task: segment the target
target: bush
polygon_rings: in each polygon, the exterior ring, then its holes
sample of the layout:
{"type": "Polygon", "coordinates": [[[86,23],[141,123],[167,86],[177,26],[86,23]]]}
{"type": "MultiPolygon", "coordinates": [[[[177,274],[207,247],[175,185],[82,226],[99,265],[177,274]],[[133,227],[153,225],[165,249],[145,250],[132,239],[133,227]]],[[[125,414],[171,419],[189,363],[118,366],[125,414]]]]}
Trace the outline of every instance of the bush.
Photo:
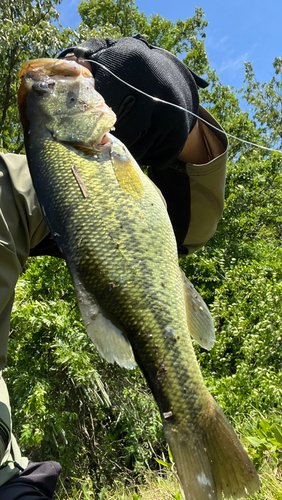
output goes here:
{"type": "Polygon", "coordinates": [[[165,443],[156,405],[139,370],[127,371],[103,361],[87,336],[78,311],[72,285],[63,261],[46,257],[31,260],[24,275],[19,279],[11,326],[12,334],[10,339],[8,366],[5,373],[11,396],[14,425],[22,450],[33,460],[59,460],[63,468],[63,477],[91,477],[95,488],[99,490],[103,485],[111,483],[117,475],[130,481],[138,477],[143,468],[158,468],[153,456],[164,451],[165,443]]]}

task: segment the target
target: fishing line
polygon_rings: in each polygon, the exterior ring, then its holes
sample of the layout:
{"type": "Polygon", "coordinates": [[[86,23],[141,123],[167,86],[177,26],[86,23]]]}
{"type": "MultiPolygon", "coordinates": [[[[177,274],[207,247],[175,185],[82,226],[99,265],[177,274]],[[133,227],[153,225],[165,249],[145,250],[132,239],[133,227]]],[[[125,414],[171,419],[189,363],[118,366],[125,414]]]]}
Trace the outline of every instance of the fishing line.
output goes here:
{"type": "Polygon", "coordinates": [[[153,96],[139,89],[125,81],[121,78],[115,74],[105,66],[97,61],[90,60],[81,58],[78,58],[78,61],[94,63],[101,67],[121,82],[131,88],[140,93],[153,100],[176,108],[194,116],[210,127],[214,128],[216,131],[221,133],[231,138],[243,143],[265,150],[282,154],[282,151],[254,143],[237,137],[222,130],[218,128],[201,117],[193,112],[182,107],[178,105],[153,96]]]}

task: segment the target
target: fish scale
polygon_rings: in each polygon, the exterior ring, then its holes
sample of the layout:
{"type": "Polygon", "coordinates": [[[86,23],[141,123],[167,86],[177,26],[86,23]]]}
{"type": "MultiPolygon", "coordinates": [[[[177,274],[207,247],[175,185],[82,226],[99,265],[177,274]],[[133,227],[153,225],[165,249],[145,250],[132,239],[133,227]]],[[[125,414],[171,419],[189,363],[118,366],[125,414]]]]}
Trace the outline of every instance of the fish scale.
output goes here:
{"type": "MultiPolygon", "coordinates": [[[[134,211],[134,204],[128,207],[127,198],[116,183],[111,161],[104,162],[103,170],[94,165],[89,176],[89,165],[84,163],[83,158],[78,161],[75,153],[68,158],[68,164],[76,164],[86,185],[91,186],[91,190],[95,195],[84,198],[76,181],[73,177],[69,166],[65,167],[64,157],[65,149],[61,148],[63,153],[61,158],[60,151],[53,142],[41,146],[39,142],[38,162],[46,165],[56,157],[57,169],[49,170],[52,180],[39,177],[38,184],[42,186],[53,184],[51,191],[57,194],[58,200],[64,195],[64,204],[55,203],[55,220],[50,222],[54,233],[60,234],[62,228],[55,224],[59,215],[62,220],[64,228],[62,248],[70,268],[79,261],[79,254],[88,256],[86,260],[80,262],[80,273],[87,289],[95,294],[102,304],[107,303],[107,307],[114,315],[118,314],[127,332],[132,332],[131,341],[134,350],[140,352],[138,339],[135,346],[134,338],[138,336],[139,331],[147,333],[147,340],[145,349],[143,335],[141,341],[145,359],[153,358],[157,374],[162,364],[176,364],[185,369],[178,371],[178,380],[162,380],[164,387],[169,387],[169,391],[164,392],[167,402],[165,412],[171,411],[175,418],[183,414],[183,402],[181,396],[187,380],[191,385],[191,376],[186,370],[187,363],[181,362],[181,357],[185,357],[188,362],[194,354],[191,343],[184,337],[190,337],[187,327],[183,296],[180,292],[177,298],[177,292],[181,290],[182,284],[181,277],[179,286],[174,286],[179,275],[178,261],[174,258],[159,262],[157,250],[161,246],[167,245],[169,253],[175,244],[171,231],[166,231],[162,219],[151,216],[152,226],[148,231],[146,222],[146,233],[150,240],[145,239],[142,224],[145,220],[140,214],[140,208],[134,211]],[[150,244],[151,250],[149,263],[139,260],[136,264],[136,255],[134,251],[129,259],[127,253],[124,264],[117,265],[118,257],[113,260],[112,253],[119,254],[123,260],[122,246],[128,244],[134,249],[138,246],[144,249],[150,244]],[[110,291],[108,286],[110,282],[121,283],[119,300],[111,300],[111,296],[116,295],[117,290],[110,291]],[[168,323],[177,335],[170,339],[162,334],[168,323]],[[150,291],[149,295],[139,288],[139,276],[145,277],[144,289],[150,291]],[[171,282],[167,280],[165,288],[160,285],[165,274],[169,274],[172,278],[171,282]],[[126,275],[128,266],[133,266],[134,280],[130,269],[131,280],[127,282],[126,275]],[[169,315],[158,317],[158,312],[165,308],[170,310],[169,315]],[[182,335],[185,339],[182,348],[176,350],[176,345],[182,335]],[[116,247],[116,240],[113,236],[117,231],[121,246],[116,247]],[[117,216],[117,212],[122,213],[123,229],[120,228],[121,221],[117,216]],[[174,304],[169,304],[172,291],[175,298],[174,304]],[[107,177],[107,191],[101,191],[107,177]],[[169,395],[172,391],[175,399],[171,403],[169,395]],[[101,260],[105,276],[101,277],[101,260]],[[130,314],[128,310],[128,298],[131,305],[130,314]],[[68,185],[67,193],[61,188],[68,185]],[[77,243],[78,249],[73,243],[73,236],[77,243]],[[95,198],[99,198],[99,204],[95,204],[95,198]],[[84,238],[89,246],[85,249],[84,238]],[[50,152],[55,146],[56,154],[50,152]],[[142,243],[138,242],[142,234],[142,243]],[[151,289],[153,281],[156,287],[151,289]],[[135,325],[139,327],[135,334],[135,325]],[[118,203],[119,210],[114,210],[118,203]]],[[[142,200],[143,210],[156,206],[159,210],[160,201],[152,185],[147,181],[149,185],[147,191],[147,200],[142,200]]],[[[202,384],[200,372],[193,370],[194,384],[202,384]]],[[[194,390],[190,390],[188,397],[193,397],[194,390]]],[[[46,197],[51,198],[49,189],[46,197]]]]}
{"type": "Polygon", "coordinates": [[[229,423],[206,388],[193,348],[190,333],[205,347],[211,348],[214,340],[213,324],[207,307],[179,268],[175,237],[163,201],[156,188],[142,171],[121,142],[107,133],[114,123],[114,115],[94,89],[90,73],[75,63],[55,60],[37,60],[25,63],[20,73],[19,107],[25,135],[25,144],[33,183],[51,232],[67,263],[75,289],[78,303],[87,332],[104,358],[127,368],[133,368],[136,359],[159,406],[166,437],[174,458],[186,500],[220,500],[222,496],[240,498],[256,491],[260,485],[257,473],[229,423]]]}
{"type": "MultiPolygon", "coordinates": [[[[137,221],[140,230],[136,231],[136,221],[138,219],[139,209],[135,215],[132,205],[128,211],[125,195],[115,185],[112,187],[107,177],[107,194],[101,193],[101,180],[94,175],[87,179],[87,175],[84,175],[83,160],[77,165],[88,186],[91,181],[94,194],[99,198],[99,204],[96,208],[92,195],[84,199],[76,182],[72,178],[71,169],[59,167],[64,164],[64,157],[60,158],[60,151],[55,147],[56,153],[50,154],[53,145],[52,142],[39,148],[38,162],[42,162],[46,165],[55,158],[59,166],[57,171],[53,168],[51,176],[54,186],[46,191],[46,198],[50,198],[50,192],[56,192],[58,201],[64,196],[64,204],[51,202],[55,208],[54,221],[50,222],[54,233],[60,234],[61,228],[56,221],[60,216],[64,230],[64,238],[61,244],[61,237],[55,237],[65,253],[71,256],[67,260],[73,259],[75,266],[80,253],[85,260],[80,263],[80,274],[86,273],[84,279],[89,288],[96,288],[95,278],[102,273],[100,263],[103,259],[105,266],[102,270],[107,274],[102,281],[97,280],[97,285],[101,295],[106,296],[105,301],[111,294],[107,286],[111,281],[121,283],[123,301],[128,294],[132,306],[132,297],[136,299],[136,305],[141,298],[141,294],[145,296],[146,303],[142,309],[149,308],[158,311],[167,306],[168,300],[173,292],[175,296],[175,307],[180,310],[170,312],[171,320],[182,317],[182,329],[179,320],[175,328],[179,336],[181,329],[188,333],[184,311],[182,293],[176,294],[181,291],[182,282],[179,273],[178,260],[171,258],[165,261],[159,261],[157,249],[160,245],[168,247],[169,253],[175,244],[174,239],[167,237],[173,234],[165,231],[165,227],[162,222],[158,225],[155,218],[151,216],[152,224],[147,233],[151,240],[146,240],[143,229],[137,221]],[[144,252],[149,244],[151,249],[149,262],[139,259],[135,252],[123,254],[122,247],[127,244],[131,245],[133,249],[139,246],[144,252]],[[123,229],[120,229],[120,222],[114,209],[118,201],[122,213],[123,229]],[[140,289],[138,281],[139,276],[143,276],[145,290],[150,290],[150,297],[140,289]],[[131,281],[126,280],[126,268],[133,265],[134,274],[138,279],[132,280],[132,267],[130,271],[131,281]],[[121,259],[125,259],[125,263],[117,267],[117,259],[112,258],[112,253],[119,254],[121,259]],[[171,282],[166,279],[166,287],[160,285],[167,273],[172,277],[171,282]],[[120,246],[116,247],[114,235],[117,230],[120,246]],[[61,188],[64,184],[68,186],[67,194],[61,188]],[[89,245],[89,235],[95,236],[89,245]],[[177,278],[181,286],[174,286],[177,278]],[[156,287],[152,290],[152,277],[156,287]],[[77,243],[77,249],[73,242],[73,237],[77,243]],[[88,248],[83,243],[84,238],[87,242],[88,248]],[[140,233],[143,239],[140,244],[140,233]],[[149,282],[146,286],[146,277],[149,282]],[[154,304],[157,297],[158,303],[154,304]],[[76,225],[79,230],[75,230],[76,225]]],[[[148,198],[147,207],[154,199],[156,207],[160,203],[153,187],[148,183],[152,193],[148,198]]],[[[45,175],[38,178],[38,184],[51,186],[51,180],[46,179],[45,175]]],[[[124,321],[129,322],[126,303],[124,321]]],[[[137,311],[133,320],[140,322],[140,316],[137,311]]],[[[104,165],[102,178],[104,187],[106,169],[104,165]]],[[[71,163],[78,163],[75,154],[74,158],[70,157],[71,163]]],[[[108,165],[111,174],[112,165],[109,161],[108,165]]],[[[139,217],[141,224],[144,219],[139,217]]],[[[46,201],[43,206],[48,206],[46,201]]],[[[102,169],[98,169],[99,175],[102,169]]],[[[118,304],[122,311],[122,306],[118,304]]]]}

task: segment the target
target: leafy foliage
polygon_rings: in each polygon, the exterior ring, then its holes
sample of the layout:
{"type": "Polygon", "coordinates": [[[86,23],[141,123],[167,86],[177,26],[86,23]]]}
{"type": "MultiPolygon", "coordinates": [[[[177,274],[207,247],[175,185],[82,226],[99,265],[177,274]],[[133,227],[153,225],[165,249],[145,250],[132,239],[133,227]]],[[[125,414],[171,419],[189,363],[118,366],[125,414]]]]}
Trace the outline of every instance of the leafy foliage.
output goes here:
{"type": "Polygon", "coordinates": [[[281,381],[281,373],[282,353],[281,348],[282,284],[282,251],[280,246],[282,223],[281,185],[282,181],[281,164],[281,156],[274,154],[263,161],[257,151],[246,157],[242,155],[235,164],[229,164],[227,176],[226,203],[225,212],[215,236],[209,244],[197,254],[180,262],[183,268],[210,305],[217,331],[217,340],[215,346],[209,354],[195,346],[208,384],[211,391],[229,416],[251,413],[256,408],[267,413],[269,408],[279,408],[282,402],[281,381]]]}
{"type": "Polygon", "coordinates": [[[276,57],[273,64],[274,74],[269,82],[261,83],[257,82],[251,63],[245,63],[245,77],[244,96],[248,103],[253,109],[254,116],[269,138],[269,143],[274,147],[281,149],[282,143],[282,121],[281,117],[282,105],[282,61],[281,57],[276,57]]]}
{"type": "Polygon", "coordinates": [[[19,123],[18,112],[16,104],[18,85],[18,75],[20,67],[26,60],[40,58],[56,56],[68,42],[70,33],[68,29],[60,30],[54,23],[60,17],[55,7],[61,0],[38,0],[34,2],[30,0],[1,0],[0,19],[0,63],[1,67],[0,84],[0,149],[12,152],[20,152],[23,147],[22,132],[19,123]]]}
{"type": "Polygon", "coordinates": [[[33,460],[41,460],[47,457],[59,460],[63,467],[65,475],[82,477],[91,474],[96,487],[100,488],[118,474],[126,476],[134,471],[136,478],[144,466],[155,468],[149,450],[158,451],[164,439],[161,426],[158,420],[156,406],[138,370],[129,372],[108,364],[102,360],[86,334],[77,309],[72,285],[64,263],[57,259],[41,258],[32,260],[23,277],[19,280],[11,325],[12,333],[10,340],[8,367],[4,376],[8,379],[14,413],[14,427],[20,429],[19,438],[21,446],[33,460]],[[70,449],[73,458],[70,462],[70,449]]]}
{"type": "Polygon", "coordinates": [[[276,423],[271,423],[267,420],[260,420],[255,428],[255,436],[250,436],[246,438],[249,443],[254,446],[255,450],[256,450],[253,457],[256,465],[261,465],[266,451],[270,451],[278,466],[280,466],[282,457],[282,426],[276,423]]]}
{"type": "Polygon", "coordinates": [[[208,64],[203,39],[206,36],[204,30],[208,23],[203,18],[204,14],[201,8],[195,8],[195,15],[185,21],[178,19],[176,23],[166,19],[158,14],[153,14],[148,17],[143,12],[139,12],[138,8],[133,0],[82,0],[79,5],[78,10],[84,24],[91,30],[96,30],[96,34],[103,37],[110,36],[114,38],[118,38],[122,36],[131,36],[139,33],[146,37],[149,43],[163,48],[177,55],[187,52],[186,59],[187,64],[197,71],[204,72],[208,64]]]}

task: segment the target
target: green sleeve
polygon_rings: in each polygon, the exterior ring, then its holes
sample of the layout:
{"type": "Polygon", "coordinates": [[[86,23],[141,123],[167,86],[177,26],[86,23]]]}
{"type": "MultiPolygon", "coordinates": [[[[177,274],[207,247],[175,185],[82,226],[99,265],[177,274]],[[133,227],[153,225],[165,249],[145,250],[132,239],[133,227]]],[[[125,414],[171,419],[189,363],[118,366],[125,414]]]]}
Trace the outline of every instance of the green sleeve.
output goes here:
{"type": "Polygon", "coordinates": [[[19,469],[17,465],[24,469],[28,465],[28,460],[26,457],[22,457],[15,438],[12,432],[11,411],[9,397],[7,388],[0,371],[0,487],[10,479],[19,473],[19,469]]]}
{"type": "Polygon", "coordinates": [[[0,370],[4,367],[7,355],[7,345],[10,323],[10,316],[13,303],[15,285],[29,255],[30,249],[38,244],[49,232],[44,220],[32,183],[25,155],[0,154],[0,370]]]}
{"type": "Polygon", "coordinates": [[[212,158],[208,163],[200,165],[187,164],[186,169],[190,182],[190,225],[182,246],[187,248],[189,255],[204,246],[214,234],[223,212],[224,206],[225,187],[227,156],[228,142],[227,138],[223,130],[214,118],[200,105],[200,116],[209,123],[217,127],[215,129],[202,122],[199,122],[201,128],[209,151],[212,158]]]}
{"type": "MultiPolygon", "coordinates": [[[[30,248],[36,246],[49,232],[43,218],[42,213],[31,180],[25,155],[0,154],[0,370],[5,366],[7,355],[7,347],[10,328],[10,319],[14,296],[14,291],[16,283],[30,252],[30,248]]],[[[0,486],[17,474],[19,470],[14,462],[25,468],[28,462],[26,458],[21,456],[20,450],[12,433],[12,428],[10,406],[8,392],[0,371],[0,482],[0,486]]]]}

